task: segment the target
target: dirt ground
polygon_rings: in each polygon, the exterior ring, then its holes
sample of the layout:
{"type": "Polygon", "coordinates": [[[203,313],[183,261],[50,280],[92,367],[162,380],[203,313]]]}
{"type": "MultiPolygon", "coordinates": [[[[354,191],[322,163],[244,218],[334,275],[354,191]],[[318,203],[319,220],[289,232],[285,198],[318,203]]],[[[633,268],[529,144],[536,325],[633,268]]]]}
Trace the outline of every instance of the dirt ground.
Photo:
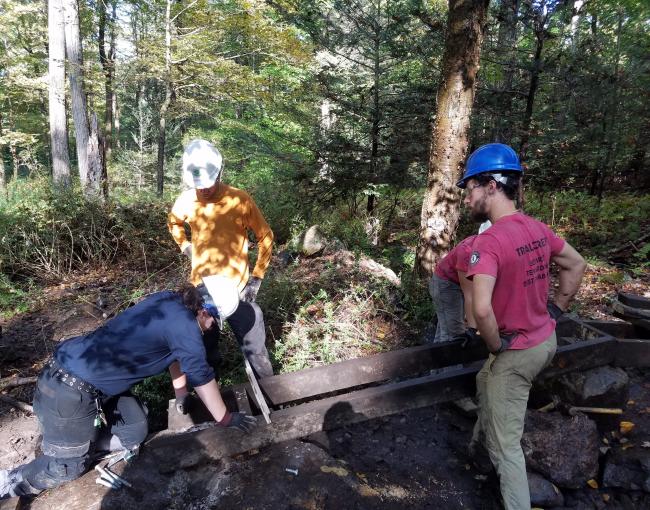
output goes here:
{"type": "MultiPolygon", "coordinates": [[[[464,453],[473,421],[449,406],[422,409],[371,421],[308,438],[272,446],[256,452],[192,470],[180,470],[173,475],[159,473],[145,454],[129,476],[142,481],[142,487],[119,494],[95,485],[93,473],[65,487],[41,496],[31,503],[31,508],[216,508],[321,509],[374,508],[385,509],[466,508],[485,509],[500,508],[494,475],[486,476],[476,471],[464,453]],[[83,499],[77,499],[73,493],[82,486],[83,499]]],[[[0,349],[0,378],[36,376],[60,340],[97,328],[114,310],[123,308],[131,301],[160,288],[173,288],[179,279],[177,271],[160,272],[137,292],[132,291],[136,275],[126,270],[91,272],[46,290],[43,300],[34,310],[1,324],[0,349]]],[[[12,467],[32,459],[39,440],[37,422],[33,416],[0,401],[0,469],[12,467]]],[[[607,282],[602,268],[590,267],[577,302],[581,318],[612,319],[606,304],[618,289],[650,296],[650,284],[647,280],[634,280],[617,285],[607,282]]],[[[637,433],[647,435],[650,425],[649,376],[641,373],[636,380],[634,405],[630,405],[628,420],[638,422],[637,433]]],[[[24,402],[31,402],[34,386],[30,384],[6,390],[5,394],[24,402]]],[[[574,508],[601,508],[586,496],[576,494],[568,499],[574,508]]],[[[606,508],[636,508],[625,503],[625,497],[614,494],[606,508]]]]}

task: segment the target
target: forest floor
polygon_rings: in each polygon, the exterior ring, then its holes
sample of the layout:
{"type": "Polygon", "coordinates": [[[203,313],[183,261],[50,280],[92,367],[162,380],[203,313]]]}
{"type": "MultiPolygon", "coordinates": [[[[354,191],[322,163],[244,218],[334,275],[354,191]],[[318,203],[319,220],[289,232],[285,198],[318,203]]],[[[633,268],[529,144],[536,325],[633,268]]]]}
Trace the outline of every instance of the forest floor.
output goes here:
{"type": "MultiPolygon", "coordinates": [[[[496,484],[472,468],[465,452],[471,429],[471,420],[458,414],[452,407],[438,406],[373,420],[310,438],[276,445],[195,471],[160,480],[165,486],[152,488],[159,496],[140,491],[133,496],[141,508],[163,508],[162,494],[167,508],[259,508],[465,508],[499,508],[496,484]],[[287,472],[285,468],[298,469],[298,476],[287,472]],[[216,486],[220,491],[204,489],[216,486]]],[[[148,277],[144,285],[138,272],[126,267],[90,271],[46,289],[30,311],[15,316],[1,324],[0,351],[0,377],[37,375],[59,341],[95,329],[114,313],[152,291],[176,287],[184,278],[179,266],[170,266],[148,277]]],[[[582,318],[612,319],[608,304],[618,289],[650,297],[650,277],[620,280],[614,268],[590,265],[576,301],[576,310],[582,318]]],[[[0,401],[0,470],[32,460],[39,439],[36,418],[0,401]]],[[[375,342],[348,346],[344,357],[353,358],[414,344],[414,334],[399,317],[384,317],[374,326],[375,342]],[[385,339],[385,345],[377,345],[378,339],[385,339]]],[[[108,495],[98,486],[90,484],[83,508],[126,508],[118,496],[108,495]]],[[[315,273],[322,274],[323,258],[298,260],[291,277],[314,278],[315,273]]],[[[32,503],[32,508],[59,508],[57,503],[67,501],[66,509],[75,508],[64,498],[53,499],[45,494],[32,503]]],[[[34,385],[23,385],[4,392],[16,399],[31,403],[34,385]]],[[[287,331],[286,325],[274,324],[271,317],[268,337],[275,340],[287,331]]],[[[307,316],[318,322],[320,304],[306,304],[307,316]]],[[[633,383],[647,391],[650,381],[647,375],[633,383]]],[[[275,271],[284,270],[274,260],[275,271]]],[[[347,313],[356,313],[353,306],[347,313]]]]}

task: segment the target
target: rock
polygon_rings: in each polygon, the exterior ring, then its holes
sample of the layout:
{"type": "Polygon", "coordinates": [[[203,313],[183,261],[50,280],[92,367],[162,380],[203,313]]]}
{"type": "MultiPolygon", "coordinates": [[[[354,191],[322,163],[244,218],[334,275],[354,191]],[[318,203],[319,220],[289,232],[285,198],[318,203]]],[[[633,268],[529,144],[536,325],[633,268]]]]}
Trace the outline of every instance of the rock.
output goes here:
{"type": "Polygon", "coordinates": [[[605,462],[605,467],[603,475],[603,486],[610,488],[619,488],[629,490],[641,490],[650,493],[650,451],[646,449],[639,449],[631,448],[626,450],[610,451],[605,462]]]}
{"type": "Polygon", "coordinates": [[[323,249],[323,255],[332,255],[340,251],[347,249],[344,243],[335,237],[332,241],[328,242],[327,246],[323,249]]]}
{"type": "Polygon", "coordinates": [[[293,254],[288,250],[282,250],[278,255],[279,264],[281,268],[284,268],[288,266],[295,258],[293,254]]]}
{"type": "Polygon", "coordinates": [[[388,281],[396,287],[401,286],[401,280],[392,270],[363,255],[361,257],[358,261],[352,252],[345,250],[341,250],[336,253],[334,257],[335,262],[341,266],[348,267],[358,265],[359,269],[366,273],[381,279],[384,279],[388,281]]]}
{"type": "Polygon", "coordinates": [[[623,406],[627,400],[629,380],[628,376],[623,369],[604,366],[582,372],[567,374],[561,377],[557,383],[556,389],[562,400],[580,406],[613,407],[623,406]]]}
{"type": "Polygon", "coordinates": [[[575,488],[583,488],[588,480],[596,477],[598,473],[599,437],[596,424],[585,415],[578,415],[571,417],[566,417],[558,413],[543,413],[535,411],[529,411],[526,418],[525,429],[522,439],[522,446],[528,467],[537,472],[560,487],[575,488]]]}
{"type": "Polygon", "coordinates": [[[320,229],[318,225],[313,225],[300,235],[297,242],[297,248],[299,252],[306,256],[311,256],[321,251],[329,244],[327,239],[320,229]]]}
{"type": "Polygon", "coordinates": [[[378,277],[385,279],[397,287],[401,286],[401,281],[394,271],[384,266],[369,258],[368,258],[363,255],[359,263],[360,268],[366,272],[378,277]]]}
{"type": "Polygon", "coordinates": [[[555,485],[538,474],[533,472],[529,472],[527,473],[530,492],[531,506],[549,507],[564,506],[564,498],[561,492],[555,485]]]}

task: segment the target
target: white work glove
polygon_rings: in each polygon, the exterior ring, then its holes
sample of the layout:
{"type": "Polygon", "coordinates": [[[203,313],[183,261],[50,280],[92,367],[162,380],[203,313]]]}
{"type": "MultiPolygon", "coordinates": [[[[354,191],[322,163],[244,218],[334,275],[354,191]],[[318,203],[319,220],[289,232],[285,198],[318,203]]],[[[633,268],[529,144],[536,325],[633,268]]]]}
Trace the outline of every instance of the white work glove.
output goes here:
{"type": "Polygon", "coordinates": [[[259,278],[251,276],[248,281],[245,287],[241,293],[241,297],[242,301],[249,302],[255,302],[257,294],[260,288],[262,280],[259,278]]]}
{"type": "Polygon", "coordinates": [[[192,260],[192,246],[193,245],[189,244],[182,250],[183,255],[187,256],[190,261],[192,260]]]}

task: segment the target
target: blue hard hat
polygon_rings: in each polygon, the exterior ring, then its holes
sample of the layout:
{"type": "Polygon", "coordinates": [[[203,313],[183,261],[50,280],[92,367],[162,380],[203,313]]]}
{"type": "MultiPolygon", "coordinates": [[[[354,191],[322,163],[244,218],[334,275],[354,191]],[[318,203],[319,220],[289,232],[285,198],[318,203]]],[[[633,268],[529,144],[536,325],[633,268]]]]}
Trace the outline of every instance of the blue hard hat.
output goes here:
{"type": "Polygon", "coordinates": [[[456,184],[459,188],[465,188],[468,180],[477,175],[488,172],[518,172],[523,173],[523,169],[516,153],[510,146],[499,143],[491,143],[482,146],[475,150],[468,158],[464,175],[456,184]]]}

